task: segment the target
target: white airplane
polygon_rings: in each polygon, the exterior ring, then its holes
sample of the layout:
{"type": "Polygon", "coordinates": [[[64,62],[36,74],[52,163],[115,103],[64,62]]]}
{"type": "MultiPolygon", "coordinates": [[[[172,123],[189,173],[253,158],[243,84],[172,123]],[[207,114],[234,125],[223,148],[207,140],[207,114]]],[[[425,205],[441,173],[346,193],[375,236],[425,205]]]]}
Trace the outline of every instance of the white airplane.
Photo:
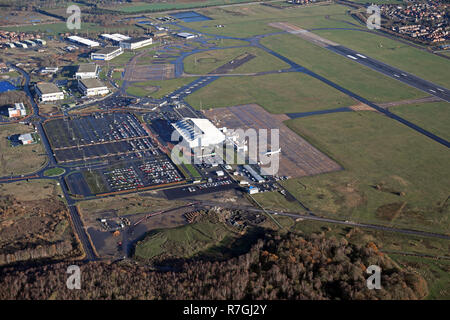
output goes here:
{"type": "Polygon", "coordinates": [[[265,155],[269,155],[276,154],[281,152],[281,148],[277,149],[279,150],[271,151],[269,151],[265,153],[265,155]]]}

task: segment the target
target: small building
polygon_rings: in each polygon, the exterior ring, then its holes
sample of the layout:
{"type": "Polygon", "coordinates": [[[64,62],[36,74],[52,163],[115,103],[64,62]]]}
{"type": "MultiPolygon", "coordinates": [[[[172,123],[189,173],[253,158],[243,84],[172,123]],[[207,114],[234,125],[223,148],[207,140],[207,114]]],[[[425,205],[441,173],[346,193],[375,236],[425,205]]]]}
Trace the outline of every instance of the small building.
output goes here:
{"type": "Polygon", "coordinates": [[[168,36],[169,35],[167,30],[156,30],[154,31],[149,34],[153,37],[159,38],[168,36]]]}
{"type": "Polygon", "coordinates": [[[17,47],[26,48],[28,47],[27,44],[20,42],[14,42],[15,46],[17,47]]]}
{"type": "Polygon", "coordinates": [[[8,113],[10,118],[25,116],[27,115],[26,109],[23,103],[15,103],[14,107],[12,108],[8,108],[8,113]]]}
{"type": "Polygon", "coordinates": [[[64,94],[55,84],[51,83],[40,82],[35,85],[36,92],[42,102],[52,101],[63,100],[64,98],[64,94]]]}
{"type": "Polygon", "coordinates": [[[139,38],[134,38],[127,40],[121,41],[120,43],[120,48],[132,50],[144,47],[152,44],[153,43],[153,39],[152,38],[142,37],[137,37],[139,38]]]}
{"type": "Polygon", "coordinates": [[[40,72],[42,74],[52,74],[56,73],[59,69],[58,67],[44,67],[46,68],[42,68],[40,72]]]}
{"type": "Polygon", "coordinates": [[[85,64],[80,64],[76,73],[75,74],[75,78],[78,79],[83,79],[96,78],[98,74],[98,65],[94,63],[87,63],[85,64]]]}
{"type": "Polygon", "coordinates": [[[184,32],[179,32],[181,33],[177,33],[177,36],[187,40],[192,39],[197,37],[198,36],[190,33],[184,32]]]}
{"type": "Polygon", "coordinates": [[[108,61],[122,54],[124,50],[120,47],[105,47],[98,51],[91,53],[91,60],[99,60],[108,61]]]}
{"type": "Polygon", "coordinates": [[[224,176],[224,172],[222,170],[218,170],[217,172],[216,170],[216,174],[219,178],[220,177],[224,176]]]}
{"type": "Polygon", "coordinates": [[[80,92],[86,96],[92,96],[105,95],[109,93],[109,89],[100,80],[95,78],[90,78],[92,79],[86,79],[78,80],[78,88],[80,92]]]}
{"type": "Polygon", "coordinates": [[[250,194],[254,194],[259,193],[259,189],[257,187],[253,186],[249,186],[247,189],[247,192],[250,194]]]}
{"type": "Polygon", "coordinates": [[[31,133],[26,133],[28,134],[21,134],[18,139],[19,140],[21,141],[23,145],[26,145],[34,143],[34,139],[31,133]]]}
{"type": "Polygon", "coordinates": [[[36,39],[32,41],[36,42],[38,44],[42,45],[46,45],[46,41],[42,39],[36,39]]]}

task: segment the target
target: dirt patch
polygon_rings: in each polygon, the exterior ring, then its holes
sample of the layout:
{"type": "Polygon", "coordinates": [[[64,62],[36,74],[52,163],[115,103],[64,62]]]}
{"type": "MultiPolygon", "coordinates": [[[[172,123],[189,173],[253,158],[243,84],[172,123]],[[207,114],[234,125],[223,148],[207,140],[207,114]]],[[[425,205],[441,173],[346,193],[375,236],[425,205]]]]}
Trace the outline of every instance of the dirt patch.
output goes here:
{"type": "Polygon", "coordinates": [[[406,204],[406,202],[399,202],[395,203],[392,203],[384,205],[381,206],[377,208],[376,213],[377,217],[384,220],[391,221],[392,221],[400,216],[405,208],[406,204]]]}

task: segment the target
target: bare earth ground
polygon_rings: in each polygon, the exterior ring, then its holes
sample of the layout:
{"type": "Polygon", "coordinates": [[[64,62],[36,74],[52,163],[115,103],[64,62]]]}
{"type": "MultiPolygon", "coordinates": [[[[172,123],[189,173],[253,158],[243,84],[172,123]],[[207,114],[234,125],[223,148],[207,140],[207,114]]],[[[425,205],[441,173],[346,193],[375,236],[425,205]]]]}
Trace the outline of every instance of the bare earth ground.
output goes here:
{"type": "MultiPolygon", "coordinates": [[[[264,110],[260,105],[253,104],[223,108],[219,108],[205,111],[205,115],[212,120],[218,120],[220,127],[226,126],[227,128],[236,129],[240,128],[245,130],[250,128],[257,129],[279,129],[279,142],[281,150],[279,170],[279,175],[294,177],[310,176],[333,171],[342,170],[341,166],[329,158],[283,124],[283,121],[290,119],[284,115],[273,115],[264,110]]],[[[269,146],[267,150],[272,150],[269,146]]]]}

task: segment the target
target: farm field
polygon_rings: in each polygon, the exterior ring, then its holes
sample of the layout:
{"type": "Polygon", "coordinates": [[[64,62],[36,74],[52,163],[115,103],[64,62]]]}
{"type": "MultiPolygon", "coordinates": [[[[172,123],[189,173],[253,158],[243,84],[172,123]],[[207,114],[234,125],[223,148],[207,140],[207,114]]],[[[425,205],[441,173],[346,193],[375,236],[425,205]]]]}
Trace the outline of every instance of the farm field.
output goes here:
{"type": "Polygon", "coordinates": [[[435,102],[437,103],[432,103],[409,105],[399,106],[390,108],[390,111],[406,119],[447,140],[448,142],[450,139],[450,128],[448,122],[448,117],[450,110],[450,103],[444,102],[435,102]]]}
{"type": "Polygon", "coordinates": [[[343,166],[344,170],[319,176],[283,181],[283,185],[298,199],[313,211],[323,215],[344,219],[413,228],[438,232],[449,232],[449,208],[447,198],[450,185],[448,180],[450,155],[445,147],[392,120],[374,112],[364,111],[359,113],[332,114],[289,120],[286,124],[316,147],[343,166]]]}
{"type": "Polygon", "coordinates": [[[197,109],[201,104],[203,109],[225,107],[236,105],[256,103],[260,105],[271,113],[289,113],[331,109],[353,105],[356,101],[333,88],[328,86],[313,78],[301,73],[285,73],[281,74],[272,74],[250,77],[224,77],[217,80],[206,87],[195,92],[185,100],[197,109]]]}
{"type": "Polygon", "coordinates": [[[205,74],[211,72],[216,69],[238,57],[247,54],[253,55],[253,58],[236,68],[229,71],[228,73],[250,73],[270,71],[289,68],[289,65],[277,58],[258,48],[246,47],[241,48],[234,48],[208,51],[194,54],[187,57],[184,61],[184,70],[186,73],[197,74],[205,74]]]}
{"type": "Polygon", "coordinates": [[[357,94],[371,101],[378,103],[425,97],[425,93],[356,63],[336,54],[293,35],[286,34],[267,37],[261,41],[262,44],[291,59],[297,63],[357,94]]]}
{"type": "Polygon", "coordinates": [[[47,158],[43,145],[39,142],[35,144],[27,145],[21,145],[14,147],[10,147],[10,143],[7,137],[12,135],[29,133],[34,130],[28,126],[20,124],[9,124],[0,126],[0,148],[1,152],[0,163],[0,176],[25,174],[35,172],[45,165],[47,158]]]}

